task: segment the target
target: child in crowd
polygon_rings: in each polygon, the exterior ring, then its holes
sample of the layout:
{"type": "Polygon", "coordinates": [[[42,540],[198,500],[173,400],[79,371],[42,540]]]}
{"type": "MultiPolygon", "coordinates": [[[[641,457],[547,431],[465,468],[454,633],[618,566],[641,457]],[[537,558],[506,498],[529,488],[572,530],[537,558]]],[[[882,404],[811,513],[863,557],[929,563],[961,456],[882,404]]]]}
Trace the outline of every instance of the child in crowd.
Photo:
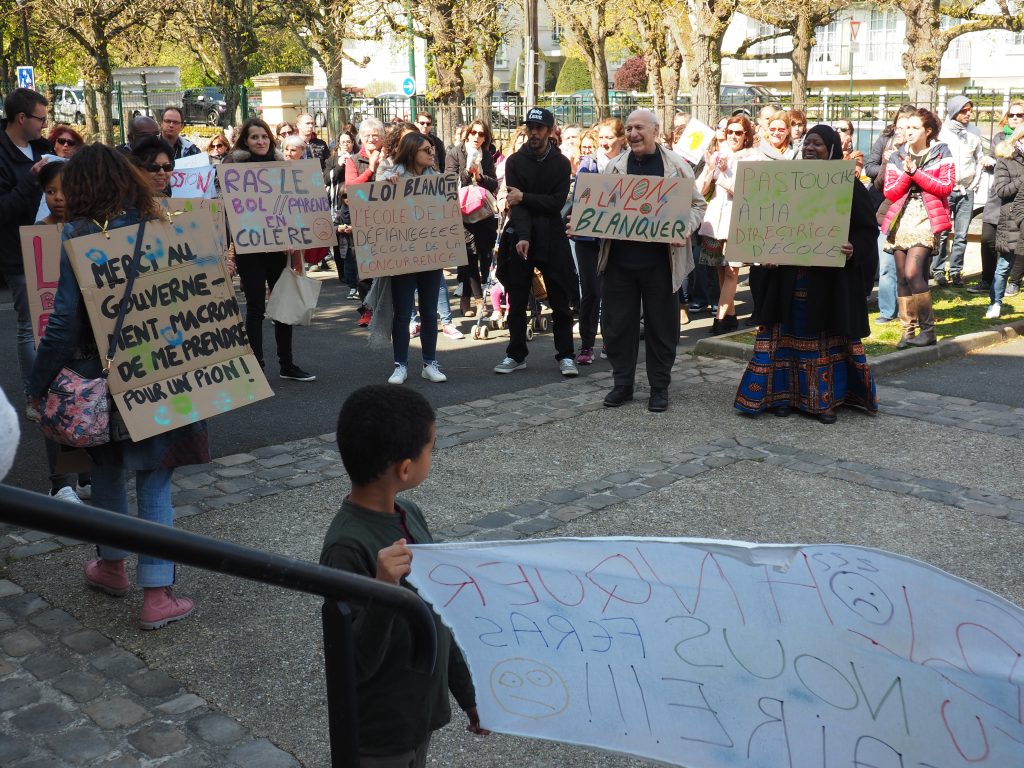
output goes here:
{"type": "Polygon", "coordinates": [[[49,211],[48,215],[36,222],[38,224],[63,224],[65,203],[62,190],[61,175],[66,161],[59,161],[52,161],[43,166],[38,175],[38,180],[44,192],[46,207],[49,211]]]}
{"type": "MultiPolygon", "coordinates": [[[[345,401],[339,414],[336,435],[341,458],[353,486],[327,531],[320,559],[321,564],[413,589],[404,578],[410,573],[413,554],[407,545],[434,541],[420,508],[412,501],[395,499],[397,494],[420,485],[430,473],[436,432],[434,410],[423,396],[409,388],[380,385],[360,388],[345,401]]],[[[480,726],[471,674],[446,625],[434,614],[437,636],[437,656],[432,674],[421,674],[410,669],[411,637],[407,626],[390,612],[371,605],[353,605],[361,765],[377,768],[424,766],[431,733],[450,722],[449,689],[469,718],[468,731],[485,736],[488,732],[480,726]]]]}

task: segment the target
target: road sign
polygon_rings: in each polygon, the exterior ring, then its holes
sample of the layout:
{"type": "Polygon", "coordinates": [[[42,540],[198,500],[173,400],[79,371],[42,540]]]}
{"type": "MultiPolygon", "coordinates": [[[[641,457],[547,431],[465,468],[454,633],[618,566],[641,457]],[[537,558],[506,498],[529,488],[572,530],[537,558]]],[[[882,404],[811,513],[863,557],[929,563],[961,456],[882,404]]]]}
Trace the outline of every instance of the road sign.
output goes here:
{"type": "Polygon", "coordinates": [[[416,91],[416,84],[414,78],[410,77],[406,77],[403,82],[402,86],[404,94],[410,97],[414,95],[416,91]]]}
{"type": "Polygon", "coordinates": [[[17,74],[18,86],[21,88],[35,89],[34,66],[17,66],[17,74]]]}
{"type": "Polygon", "coordinates": [[[862,21],[850,20],[850,41],[856,41],[862,21]]]}

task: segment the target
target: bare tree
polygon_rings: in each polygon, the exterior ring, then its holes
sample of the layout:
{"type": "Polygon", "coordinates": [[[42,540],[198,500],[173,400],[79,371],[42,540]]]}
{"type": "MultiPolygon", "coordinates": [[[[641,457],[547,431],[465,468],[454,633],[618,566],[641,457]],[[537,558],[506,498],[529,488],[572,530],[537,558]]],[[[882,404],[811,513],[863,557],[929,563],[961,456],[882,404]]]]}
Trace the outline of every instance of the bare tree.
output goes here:
{"type": "Polygon", "coordinates": [[[469,19],[469,29],[476,32],[472,62],[472,68],[477,118],[490,122],[492,118],[490,107],[493,97],[494,68],[497,51],[505,36],[514,30],[505,9],[505,4],[500,0],[467,0],[467,12],[469,19]]]}
{"type": "Polygon", "coordinates": [[[661,2],[654,2],[636,9],[630,20],[636,29],[637,37],[627,40],[627,45],[634,54],[643,55],[648,77],[648,84],[653,96],[654,108],[660,119],[663,130],[669,132],[672,126],[673,112],[679,85],[679,74],[683,59],[683,55],[677,44],[674,36],[669,33],[667,7],[661,2]]]}
{"type": "Polygon", "coordinates": [[[737,11],[739,0],[673,0],[667,15],[667,25],[686,61],[694,116],[710,124],[716,119],[721,81],[721,55],[722,43],[727,29],[737,11]]]}
{"type": "Polygon", "coordinates": [[[774,27],[776,31],[743,41],[734,52],[728,53],[723,52],[722,57],[744,60],[767,60],[788,59],[792,61],[791,87],[794,107],[801,109],[805,107],[811,51],[816,42],[815,33],[817,28],[830,24],[839,14],[850,6],[852,0],[803,0],[795,6],[787,0],[742,0],[738,10],[748,16],[774,27]],[[756,45],[783,37],[790,37],[791,45],[788,51],[751,52],[756,45]]]}
{"type": "Polygon", "coordinates": [[[131,45],[132,39],[142,39],[147,31],[159,25],[166,16],[167,8],[163,0],[157,0],[143,4],[130,0],[35,0],[35,12],[49,21],[45,34],[57,46],[66,45],[68,37],[85,56],[81,69],[86,86],[88,105],[86,117],[86,132],[91,135],[97,135],[108,143],[113,143],[112,97],[114,84],[112,74],[113,63],[112,46],[117,45],[131,45]]]}
{"type": "Polygon", "coordinates": [[[882,0],[878,5],[902,10],[906,17],[906,50],[901,57],[907,81],[910,103],[932,104],[936,102],[942,59],[949,46],[956,38],[971,32],[999,29],[1024,32],[1024,14],[1021,3],[1007,0],[957,0],[950,2],[934,0],[882,0]],[[943,16],[957,21],[943,30],[941,23],[943,16]]]}
{"type": "MultiPolygon", "coordinates": [[[[591,78],[596,114],[601,118],[609,117],[608,97],[609,79],[607,70],[606,51],[607,41],[620,30],[626,15],[625,3],[621,0],[591,0],[587,2],[576,2],[572,0],[549,0],[549,8],[553,17],[567,30],[573,43],[578,49],[587,65],[591,78]]],[[[634,10],[631,5],[629,12],[634,10]]]]}

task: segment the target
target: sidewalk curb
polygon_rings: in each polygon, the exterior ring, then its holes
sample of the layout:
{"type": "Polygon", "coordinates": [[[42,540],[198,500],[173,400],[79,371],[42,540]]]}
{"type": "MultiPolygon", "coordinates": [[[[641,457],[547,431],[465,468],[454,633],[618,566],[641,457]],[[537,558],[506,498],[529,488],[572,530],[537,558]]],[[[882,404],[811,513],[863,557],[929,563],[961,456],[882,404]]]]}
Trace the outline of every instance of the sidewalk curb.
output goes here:
{"type": "MultiPolygon", "coordinates": [[[[971,351],[1024,336],[1024,319],[985,331],[977,332],[939,341],[936,345],[929,347],[905,349],[878,357],[869,357],[868,361],[874,374],[889,374],[931,363],[963,356],[971,351]]],[[[728,358],[748,362],[752,355],[752,346],[734,341],[730,337],[748,333],[749,328],[698,341],[693,350],[692,355],[728,358]]]]}

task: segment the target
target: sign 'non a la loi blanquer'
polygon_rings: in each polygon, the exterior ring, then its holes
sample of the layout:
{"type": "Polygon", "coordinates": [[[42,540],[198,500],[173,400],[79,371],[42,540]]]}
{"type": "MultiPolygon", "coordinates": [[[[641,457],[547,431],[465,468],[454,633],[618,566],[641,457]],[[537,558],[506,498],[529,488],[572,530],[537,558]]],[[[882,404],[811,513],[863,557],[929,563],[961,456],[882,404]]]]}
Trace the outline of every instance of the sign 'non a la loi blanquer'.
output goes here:
{"type": "Polygon", "coordinates": [[[459,178],[453,174],[445,175],[402,176],[396,180],[348,186],[348,198],[356,256],[361,277],[388,276],[464,265],[468,263],[462,219],[458,200],[459,178]]]}
{"type": "Polygon", "coordinates": [[[880,550],[844,545],[761,545],[711,540],[607,538],[415,546],[410,581],[452,629],[472,671],[482,725],[506,733],[593,746],[692,768],[1015,768],[1024,765],[1021,661],[1024,650],[1024,610],[1003,598],[924,563],[880,550]]]}
{"type": "Polygon", "coordinates": [[[298,250],[337,245],[337,235],[319,161],[315,160],[257,163],[224,163],[216,167],[225,207],[231,239],[238,254],[298,250]]]}
{"type": "Polygon", "coordinates": [[[694,183],[694,179],[620,174],[587,174],[577,175],[570,229],[572,235],[655,243],[678,243],[685,239],[694,183]]]}
{"type": "MultiPolygon", "coordinates": [[[[274,395],[251,351],[242,317],[213,230],[212,219],[206,210],[179,214],[172,224],[153,220],[146,224],[142,255],[108,380],[109,390],[134,441],[227,412],[274,395]]],[[[81,290],[98,346],[105,354],[116,321],[139,230],[135,225],[65,241],[65,245],[81,290]]]]}
{"type": "Polygon", "coordinates": [[[848,240],[854,185],[858,183],[854,161],[741,161],[737,164],[733,203],[725,255],[732,261],[784,265],[842,267],[847,259],[840,249],[848,240]]]}

